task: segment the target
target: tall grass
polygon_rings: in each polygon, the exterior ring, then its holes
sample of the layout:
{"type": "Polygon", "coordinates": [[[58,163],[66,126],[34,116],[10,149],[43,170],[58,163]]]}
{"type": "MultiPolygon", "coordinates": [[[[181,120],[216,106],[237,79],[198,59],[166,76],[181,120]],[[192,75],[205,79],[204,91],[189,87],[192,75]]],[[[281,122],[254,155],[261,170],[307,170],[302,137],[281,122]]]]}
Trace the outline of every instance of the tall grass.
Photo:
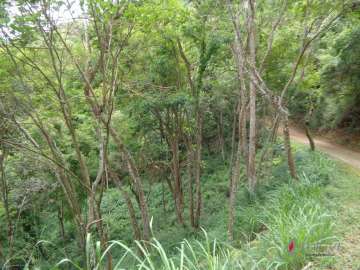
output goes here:
{"type": "Polygon", "coordinates": [[[143,242],[135,241],[136,249],[130,247],[119,241],[110,241],[109,245],[105,251],[101,252],[99,241],[92,245],[91,234],[88,235],[86,245],[87,245],[86,252],[87,261],[85,269],[68,258],[63,259],[57,264],[55,269],[68,264],[79,270],[98,270],[105,269],[107,254],[116,248],[120,248],[123,252],[122,256],[114,262],[113,270],[127,269],[148,270],[220,270],[233,269],[231,266],[230,254],[228,250],[220,245],[216,240],[210,241],[205,231],[204,232],[205,239],[203,242],[197,241],[191,242],[184,240],[177,249],[177,254],[174,256],[170,256],[160,243],[154,238],[149,242],[143,242]]]}
{"type": "Polygon", "coordinates": [[[264,228],[262,232],[257,234],[257,238],[239,251],[237,256],[240,264],[246,269],[301,269],[309,261],[313,259],[314,254],[321,252],[335,241],[333,217],[325,205],[327,201],[323,193],[323,187],[320,181],[315,182],[303,175],[298,183],[289,183],[272,192],[265,201],[267,205],[258,208],[258,221],[264,228]],[[292,240],[294,244],[294,249],[289,252],[288,247],[292,240]]]}
{"type": "MultiPolygon", "coordinates": [[[[204,241],[191,241],[185,240],[180,243],[174,252],[167,251],[158,240],[154,239],[147,243],[135,241],[136,247],[132,248],[119,241],[110,241],[107,249],[102,253],[98,242],[93,245],[90,234],[87,240],[87,262],[85,267],[81,267],[69,259],[63,259],[57,265],[57,269],[66,264],[70,264],[78,270],[92,269],[96,270],[105,269],[107,254],[119,248],[123,254],[113,261],[114,269],[159,270],[214,270],[245,269],[300,269],[310,260],[315,245],[331,244],[334,240],[332,217],[324,205],[321,185],[311,181],[304,175],[299,183],[287,184],[269,194],[264,206],[252,206],[257,208],[256,221],[264,228],[262,232],[258,233],[255,240],[242,243],[241,249],[236,249],[223,243],[219,243],[215,240],[210,240],[204,230],[204,241]],[[295,245],[294,250],[290,252],[288,248],[290,241],[294,241],[295,245]]],[[[243,219],[249,218],[244,214],[243,219]]],[[[254,218],[253,213],[250,218],[254,218]]]]}

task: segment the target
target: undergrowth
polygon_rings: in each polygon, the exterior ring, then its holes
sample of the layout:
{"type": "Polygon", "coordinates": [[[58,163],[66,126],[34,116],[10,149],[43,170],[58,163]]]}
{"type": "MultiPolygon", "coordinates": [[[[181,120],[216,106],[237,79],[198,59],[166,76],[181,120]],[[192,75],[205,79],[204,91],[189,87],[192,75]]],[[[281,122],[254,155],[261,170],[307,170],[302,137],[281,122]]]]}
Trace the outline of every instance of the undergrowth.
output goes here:
{"type": "MultiPolygon", "coordinates": [[[[282,169],[284,161],[273,169],[272,178],[261,183],[262,195],[250,200],[244,186],[240,189],[237,200],[236,225],[236,241],[232,243],[226,241],[226,220],[227,211],[222,211],[227,204],[226,189],[226,169],[220,169],[212,174],[207,175],[207,181],[203,184],[208,186],[205,198],[214,204],[208,203],[203,206],[214,211],[203,211],[212,214],[203,218],[204,233],[192,232],[185,234],[174,225],[168,230],[164,229],[164,220],[171,222],[171,218],[158,220],[154,217],[153,232],[154,238],[148,243],[140,242],[130,243],[126,241],[110,241],[106,250],[101,252],[100,245],[97,240],[88,235],[87,248],[87,264],[83,265],[78,258],[71,259],[64,255],[52,269],[105,269],[108,254],[112,253],[113,269],[179,270],[232,269],[300,269],[309,261],[313,259],[314,253],[324,251],[326,247],[336,241],[333,230],[334,225],[332,214],[327,206],[328,202],[324,195],[323,187],[336,175],[336,165],[320,153],[313,153],[299,148],[296,156],[300,178],[298,182],[288,177],[286,169],[282,169]],[[292,241],[294,245],[293,249],[289,251],[289,245],[292,241]],[[171,233],[175,234],[170,239],[165,238],[171,233]],[[181,236],[188,240],[177,241],[181,236]]],[[[37,264],[35,259],[28,262],[29,267],[37,264]]],[[[155,187],[152,193],[160,192],[155,187]]],[[[162,204],[159,199],[158,206],[162,204]]]]}

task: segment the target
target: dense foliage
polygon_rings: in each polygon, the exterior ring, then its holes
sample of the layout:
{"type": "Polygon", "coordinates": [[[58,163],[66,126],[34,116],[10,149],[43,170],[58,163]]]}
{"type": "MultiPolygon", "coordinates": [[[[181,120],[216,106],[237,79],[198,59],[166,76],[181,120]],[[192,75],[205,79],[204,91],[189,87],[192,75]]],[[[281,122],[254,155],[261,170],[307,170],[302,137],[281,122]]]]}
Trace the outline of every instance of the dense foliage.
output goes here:
{"type": "Polygon", "coordinates": [[[5,269],[40,268],[47,269],[207,269],[301,269],[310,258],[309,253],[315,244],[327,245],[334,241],[330,211],[326,207],[322,189],[334,175],[334,165],[320,154],[296,149],[290,143],[289,118],[311,123],[313,128],[356,127],[360,120],[359,70],[360,52],[359,4],[355,1],[314,0],[248,1],[184,0],[108,1],[96,0],[74,1],[40,0],[17,0],[0,2],[0,259],[5,269]],[[295,240],[297,256],[287,246],[295,240]]]}

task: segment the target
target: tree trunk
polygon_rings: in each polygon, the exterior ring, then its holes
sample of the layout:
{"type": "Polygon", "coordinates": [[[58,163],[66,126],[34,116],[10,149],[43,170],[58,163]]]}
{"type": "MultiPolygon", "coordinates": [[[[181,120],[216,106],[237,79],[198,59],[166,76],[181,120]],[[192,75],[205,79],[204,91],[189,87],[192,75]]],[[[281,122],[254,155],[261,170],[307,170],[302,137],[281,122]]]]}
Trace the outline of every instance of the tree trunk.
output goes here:
{"type": "Polygon", "coordinates": [[[193,169],[194,157],[194,153],[191,144],[191,142],[188,142],[187,145],[187,169],[189,189],[189,211],[190,223],[193,228],[195,228],[194,206],[193,189],[193,169]]]}
{"type": "Polygon", "coordinates": [[[315,151],[315,143],[313,139],[312,135],[309,128],[309,124],[308,121],[306,121],[304,126],[306,135],[309,141],[310,147],[311,150],[314,151],[315,151]]]}
{"type": "MultiPolygon", "coordinates": [[[[235,164],[233,164],[231,176],[230,180],[230,184],[229,191],[230,191],[229,198],[229,205],[228,228],[228,237],[231,242],[233,239],[233,231],[235,211],[235,207],[237,188],[237,182],[240,180],[241,158],[244,155],[243,150],[243,139],[239,136],[235,160],[235,164]]],[[[241,108],[239,109],[238,126],[239,135],[241,134],[244,129],[243,124],[244,126],[244,114],[246,114],[246,104],[241,103],[241,108]]]]}
{"type": "MultiPolygon", "coordinates": [[[[249,141],[248,174],[249,188],[251,192],[255,191],[257,181],[256,174],[256,164],[255,166],[256,158],[256,86],[253,82],[257,81],[253,71],[251,71],[250,76],[251,78],[249,86],[250,99],[249,118],[250,125],[249,128],[249,141]]],[[[249,5],[250,9],[249,19],[249,57],[250,65],[255,67],[256,61],[255,21],[255,0],[248,0],[249,5]]]]}
{"type": "Polygon", "coordinates": [[[178,222],[182,225],[184,225],[183,216],[183,194],[181,181],[180,168],[179,160],[178,145],[178,140],[177,135],[174,135],[170,142],[172,151],[172,169],[174,180],[174,195],[176,212],[178,220],[178,222]]]}
{"type": "Polygon", "coordinates": [[[3,251],[2,252],[3,248],[1,242],[0,243],[0,261],[1,263],[3,259],[4,262],[6,259],[4,256],[3,251]]]}
{"type": "Polygon", "coordinates": [[[276,137],[278,130],[280,120],[280,116],[277,112],[272,122],[270,133],[268,136],[266,144],[264,147],[264,149],[262,152],[260,159],[259,166],[261,166],[263,162],[267,159],[268,159],[268,155],[273,151],[273,145],[276,141],[276,137]]]}
{"type": "Polygon", "coordinates": [[[236,150],[235,146],[236,140],[236,130],[238,130],[237,121],[239,112],[238,114],[238,112],[240,104],[236,105],[233,113],[232,130],[231,143],[231,147],[230,164],[229,168],[230,176],[230,180],[231,178],[232,170],[234,162],[235,162],[236,150]]]}
{"type": "Polygon", "coordinates": [[[69,182],[68,177],[67,177],[65,172],[63,172],[61,168],[56,168],[56,176],[58,180],[58,181],[62,187],[63,191],[71,212],[78,231],[79,247],[85,251],[85,247],[86,231],[85,226],[81,213],[81,209],[79,205],[79,203],[75,196],[75,193],[73,185],[69,182]]]}
{"type": "Polygon", "coordinates": [[[12,252],[14,233],[12,218],[10,214],[9,203],[9,191],[6,178],[5,175],[5,167],[4,165],[6,157],[6,152],[2,146],[0,154],[0,175],[1,179],[0,186],[2,198],[2,200],[4,207],[8,230],[7,232],[8,244],[8,258],[12,258],[12,252]]]}
{"type": "Polygon", "coordinates": [[[131,222],[135,240],[141,240],[142,238],[140,229],[137,221],[134,207],[130,197],[127,191],[123,188],[121,179],[120,179],[118,175],[113,172],[110,172],[111,175],[115,184],[119,189],[126,202],[130,219],[131,222]]]}
{"type": "Polygon", "coordinates": [[[172,156],[171,165],[171,172],[174,182],[174,188],[171,183],[170,179],[166,178],[169,188],[173,196],[175,206],[175,210],[177,218],[179,224],[184,225],[183,214],[184,205],[183,198],[183,194],[181,176],[180,168],[179,151],[179,141],[180,125],[178,116],[176,111],[174,113],[174,117],[176,124],[176,128],[171,128],[171,117],[170,110],[166,110],[166,120],[163,120],[159,111],[155,110],[155,115],[159,122],[159,128],[161,136],[165,139],[172,156]]]}
{"type": "Polygon", "coordinates": [[[289,126],[288,116],[286,115],[283,120],[284,124],[283,130],[284,138],[284,142],[287,158],[289,170],[290,174],[293,179],[298,179],[297,175],[296,170],[295,164],[292,152],[291,145],[290,137],[289,126]]]}
{"type": "Polygon", "coordinates": [[[248,165],[248,152],[246,120],[247,102],[246,87],[244,67],[245,59],[245,54],[243,50],[243,45],[240,28],[239,27],[239,19],[238,14],[232,11],[230,0],[227,3],[232,20],[235,32],[235,42],[232,49],[237,69],[237,78],[240,86],[239,89],[239,93],[238,108],[236,109],[237,115],[235,113],[234,120],[232,148],[231,152],[236,154],[235,158],[231,158],[229,194],[229,203],[228,230],[228,237],[231,242],[234,237],[233,233],[235,209],[237,186],[240,176],[241,157],[244,157],[247,167],[248,165]],[[238,119],[237,125],[238,137],[237,151],[235,152],[235,127],[237,117],[238,119]]]}
{"type": "Polygon", "coordinates": [[[195,169],[195,174],[196,196],[196,204],[195,223],[195,228],[199,228],[200,224],[201,210],[202,203],[201,188],[201,164],[202,142],[202,113],[200,112],[200,108],[198,108],[197,111],[196,120],[197,124],[196,139],[195,161],[196,166],[195,169]]]}
{"type": "Polygon", "coordinates": [[[235,207],[237,188],[237,182],[239,181],[240,175],[240,162],[242,154],[241,153],[241,145],[240,140],[239,140],[237,152],[234,166],[232,171],[232,176],[230,182],[229,206],[228,227],[228,237],[230,241],[233,241],[234,237],[233,232],[235,211],[235,207]]]}
{"type": "MultiPolygon", "coordinates": [[[[245,93],[244,93],[241,98],[244,101],[241,101],[242,104],[240,110],[241,110],[240,115],[240,125],[239,138],[241,141],[241,152],[245,160],[248,161],[248,152],[249,154],[248,147],[248,142],[247,144],[248,139],[247,128],[246,124],[247,116],[247,111],[246,109],[247,105],[245,93]]],[[[242,91],[245,92],[246,88],[242,91]]]]}
{"type": "Polygon", "coordinates": [[[221,108],[219,114],[218,131],[218,143],[220,152],[221,152],[222,158],[225,162],[225,157],[224,140],[224,129],[223,116],[223,112],[221,108]]]}
{"type": "Polygon", "coordinates": [[[144,240],[149,240],[150,236],[150,223],[148,207],[146,201],[141,179],[139,175],[138,170],[132,157],[128,151],[123,144],[122,140],[113,127],[109,126],[109,131],[111,136],[118,147],[119,151],[122,155],[124,159],[127,164],[128,169],[137,194],[139,199],[139,205],[141,213],[143,224],[143,236],[144,240]]]}
{"type": "MultiPolygon", "coordinates": [[[[62,187],[64,194],[73,216],[78,232],[78,237],[79,245],[85,255],[86,227],[83,220],[82,213],[79,200],[77,198],[75,189],[68,175],[66,169],[65,162],[60,152],[59,152],[53,139],[40,119],[37,118],[31,114],[29,114],[34,123],[39,129],[47,144],[50,150],[52,157],[52,159],[56,162],[56,166],[51,167],[54,171],[58,181],[62,187]]],[[[90,188],[85,185],[82,186],[86,189],[90,188]]],[[[81,180],[80,183],[83,184],[81,180]]],[[[88,189],[87,192],[88,195],[88,189]]]]}
{"type": "MultiPolygon", "coordinates": [[[[57,178],[63,189],[66,198],[71,210],[76,225],[79,233],[79,244],[83,251],[85,252],[86,227],[83,220],[81,208],[80,203],[77,198],[76,194],[75,189],[67,174],[65,170],[65,166],[61,167],[57,166],[54,169],[57,178]]],[[[43,123],[36,122],[42,133],[49,147],[52,154],[54,160],[58,161],[59,164],[64,164],[62,158],[57,151],[54,143],[52,139],[42,124],[43,123]]]]}
{"type": "Polygon", "coordinates": [[[60,234],[62,241],[63,239],[64,246],[66,242],[65,234],[64,219],[64,210],[63,203],[62,201],[60,202],[61,204],[58,209],[58,215],[60,230],[60,234]]]}

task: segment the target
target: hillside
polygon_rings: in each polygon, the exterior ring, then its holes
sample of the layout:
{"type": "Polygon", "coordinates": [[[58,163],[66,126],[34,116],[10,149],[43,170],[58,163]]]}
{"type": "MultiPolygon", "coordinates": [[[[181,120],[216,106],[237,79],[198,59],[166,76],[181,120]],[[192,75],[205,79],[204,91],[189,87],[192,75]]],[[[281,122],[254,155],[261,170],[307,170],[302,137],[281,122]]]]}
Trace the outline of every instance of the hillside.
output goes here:
{"type": "Polygon", "coordinates": [[[160,270],[255,269],[359,269],[359,186],[360,154],[359,150],[360,104],[360,2],[355,0],[67,0],[2,0],[0,4],[0,265],[2,269],[160,270]]]}

